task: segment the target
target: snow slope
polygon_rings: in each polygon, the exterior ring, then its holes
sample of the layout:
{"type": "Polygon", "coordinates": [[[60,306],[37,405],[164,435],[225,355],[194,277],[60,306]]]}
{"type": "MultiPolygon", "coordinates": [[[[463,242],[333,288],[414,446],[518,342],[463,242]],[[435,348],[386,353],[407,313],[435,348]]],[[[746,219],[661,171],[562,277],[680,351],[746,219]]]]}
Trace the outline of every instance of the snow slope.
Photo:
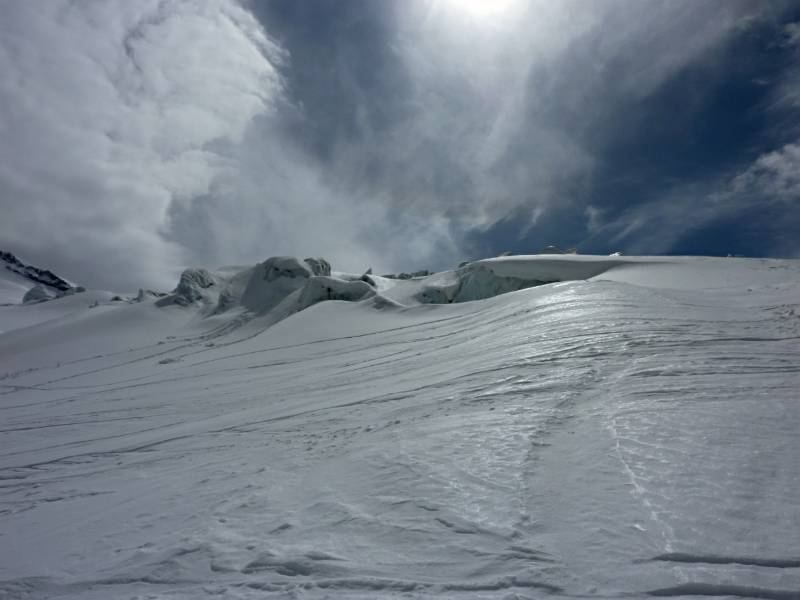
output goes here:
{"type": "Polygon", "coordinates": [[[69,320],[74,316],[87,316],[86,311],[97,303],[107,303],[115,295],[110,292],[100,291],[91,291],[65,296],[44,302],[21,306],[17,304],[0,305],[0,334],[9,332],[13,330],[26,328],[43,322],[58,320],[69,320]]]}
{"type": "Polygon", "coordinates": [[[297,285],[275,278],[292,300],[275,303],[274,288],[256,288],[270,310],[241,305],[247,282],[266,287],[267,261],[249,274],[210,272],[204,297],[184,304],[150,298],[136,304],[99,299],[96,307],[61,306],[78,295],[33,306],[4,307],[8,320],[51,305],[54,317],[0,334],[0,598],[485,598],[709,596],[791,599],[800,597],[800,404],[800,265],[797,261],[685,258],[540,256],[491,259],[425,278],[395,281],[372,275],[374,287],[344,274],[316,275],[290,263],[297,285]],[[475,301],[466,300],[545,281],[552,282],[475,301]],[[356,301],[325,300],[340,294],[356,301]]]}
{"type": "Polygon", "coordinates": [[[21,303],[23,298],[28,290],[33,286],[30,281],[17,274],[10,271],[4,271],[0,268],[0,306],[7,304],[14,304],[21,303]]]}

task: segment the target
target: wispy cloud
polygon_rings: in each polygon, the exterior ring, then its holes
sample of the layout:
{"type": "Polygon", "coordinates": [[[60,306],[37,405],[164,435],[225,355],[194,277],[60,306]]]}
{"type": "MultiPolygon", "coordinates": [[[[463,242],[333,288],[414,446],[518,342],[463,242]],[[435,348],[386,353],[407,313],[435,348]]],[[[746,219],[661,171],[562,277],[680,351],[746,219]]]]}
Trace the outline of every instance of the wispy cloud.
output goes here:
{"type": "MultiPolygon", "coordinates": [[[[782,37],[770,43],[780,44],[790,52],[789,66],[780,71],[765,105],[753,108],[771,116],[783,111],[782,116],[776,116],[776,123],[786,123],[780,130],[781,143],[756,155],[751,161],[720,172],[713,172],[705,179],[677,183],[666,190],[656,191],[646,199],[608,218],[596,211],[590,215],[592,226],[590,233],[594,239],[604,238],[635,253],[659,253],[681,248],[681,239],[701,235],[705,229],[728,228],[732,234],[739,229],[751,237],[761,237],[754,245],[759,253],[781,256],[800,256],[800,245],[794,232],[800,224],[800,129],[796,124],[796,109],[800,95],[800,47],[796,22],[783,27],[782,37]]],[[[716,242],[716,252],[725,244],[724,239],[716,242]]]]}

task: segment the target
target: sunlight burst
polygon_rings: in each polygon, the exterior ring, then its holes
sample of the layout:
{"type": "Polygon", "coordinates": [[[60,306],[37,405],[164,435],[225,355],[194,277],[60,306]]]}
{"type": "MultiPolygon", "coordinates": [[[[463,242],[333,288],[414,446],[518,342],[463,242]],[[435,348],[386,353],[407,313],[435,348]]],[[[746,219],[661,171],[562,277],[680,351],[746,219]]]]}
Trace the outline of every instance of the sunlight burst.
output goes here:
{"type": "Polygon", "coordinates": [[[498,16],[508,11],[515,2],[515,0],[447,0],[447,3],[454,8],[464,11],[475,17],[491,17],[498,16]]]}

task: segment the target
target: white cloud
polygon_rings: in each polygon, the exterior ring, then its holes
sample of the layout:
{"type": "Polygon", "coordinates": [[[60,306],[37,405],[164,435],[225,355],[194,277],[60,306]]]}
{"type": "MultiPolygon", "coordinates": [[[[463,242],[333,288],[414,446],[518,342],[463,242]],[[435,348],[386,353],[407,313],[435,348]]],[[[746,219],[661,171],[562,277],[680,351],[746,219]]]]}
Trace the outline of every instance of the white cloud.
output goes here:
{"type": "Polygon", "coordinates": [[[783,45],[794,54],[796,61],[794,67],[789,69],[782,74],[782,78],[774,94],[773,105],[777,109],[786,108],[796,108],[800,107],[800,22],[794,22],[786,25],[783,30],[783,45]]]}
{"type": "Polygon", "coordinates": [[[131,285],[136,281],[166,285],[174,278],[169,271],[183,262],[182,249],[160,236],[171,200],[206,193],[212,181],[233,166],[226,146],[239,143],[253,117],[269,110],[282,85],[273,64],[281,59],[279,51],[266,38],[254,18],[234,1],[212,0],[202,3],[179,1],[121,1],[14,3],[5,6],[0,28],[0,107],[0,133],[0,182],[3,242],[79,281],[89,277],[89,284],[113,286],[131,285]]]}
{"type": "Polygon", "coordinates": [[[784,42],[787,46],[800,46],[800,22],[795,22],[787,24],[784,28],[784,35],[785,39],[784,42]]]}
{"type": "Polygon", "coordinates": [[[774,151],[763,154],[746,167],[731,175],[706,182],[683,185],[657,196],[651,201],[634,206],[612,220],[602,223],[596,214],[591,215],[594,223],[593,235],[608,240],[613,244],[624,244],[629,253],[644,253],[655,254],[668,251],[684,236],[712,225],[722,219],[733,222],[752,218],[754,208],[764,214],[785,214],[787,219],[784,223],[761,223],[762,235],[772,237],[762,241],[763,248],[781,256],[794,256],[800,253],[800,246],[794,234],[787,237],[784,231],[791,219],[796,219],[797,209],[800,204],[800,144],[790,143],[774,151]]]}
{"type": "Polygon", "coordinates": [[[733,179],[731,186],[730,194],[739,197],[757,195],[765,197],[769,202],[778,203],[800,203],[800,143],[790,143],[777,150],[762,155],[746,170],[733,179]]]}

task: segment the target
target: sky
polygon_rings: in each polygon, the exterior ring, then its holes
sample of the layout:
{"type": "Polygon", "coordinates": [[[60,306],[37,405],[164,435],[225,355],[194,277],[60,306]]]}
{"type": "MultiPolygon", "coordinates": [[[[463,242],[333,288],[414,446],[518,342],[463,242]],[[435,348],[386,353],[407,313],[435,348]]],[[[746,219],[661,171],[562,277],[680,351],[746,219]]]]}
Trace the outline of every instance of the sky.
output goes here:
{"type": "Polygon", "coordinates": [[[0,17],[0,247],[83,285],[105,289],[172,288],[183,267],[252,264],[274,255],[323,256],[339,271],[448,269],[462,261],[510,252],[531,254],[551,244],[590,253],[726,255],[800,257],[800,6],[797,2],[720,0],[386,0],[52,0],[1,3],[0,17]]]}

